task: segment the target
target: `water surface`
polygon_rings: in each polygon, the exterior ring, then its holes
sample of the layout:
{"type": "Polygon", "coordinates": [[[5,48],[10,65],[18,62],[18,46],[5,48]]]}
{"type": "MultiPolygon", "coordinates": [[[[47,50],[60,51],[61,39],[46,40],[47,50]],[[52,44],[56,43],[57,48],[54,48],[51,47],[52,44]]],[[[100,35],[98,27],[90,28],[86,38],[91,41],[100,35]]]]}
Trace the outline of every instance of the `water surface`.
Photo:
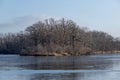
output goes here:
{"type": "Polygon", "coordinates": [[[50,57],[52,56],[46,57],[40,57],[28,56],[10,55],[0,55],[0,80],[120,80],[120,76],[119,78],[120,72],[120,55],[116,54],[114,55],[98,55],[92,56],[70,57],[50,57]]]}

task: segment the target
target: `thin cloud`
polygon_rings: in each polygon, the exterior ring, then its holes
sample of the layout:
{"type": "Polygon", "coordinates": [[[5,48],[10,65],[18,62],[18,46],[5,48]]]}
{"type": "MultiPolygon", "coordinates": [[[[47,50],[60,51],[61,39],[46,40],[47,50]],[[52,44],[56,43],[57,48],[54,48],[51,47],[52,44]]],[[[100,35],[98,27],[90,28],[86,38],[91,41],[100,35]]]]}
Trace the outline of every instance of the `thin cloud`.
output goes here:
{"type": "Polygon", "coordinates": [[[12,27],[16,26],[19,27],[23,25],[30,25],[38,21],[42,21],[46,19],[52,18],[56,19],[60,19],[61,17],[50,16],[44,15],[38,15],[36,16],[28,16],[18,17],[8,21],[9,22],[0,23],[0,27],[12,27]]]}
{"type": "Polygon", "coordinates": [[[33,16],[28,16],[18,17],[8,21],[9,22],[0,23],[0,33],[14,32],[18,32],[25,29],[27,27],[39,21],[43,21],[43,20],[51,18],[60,19],[60,17],[54,17],[56,16],[51,17],[53,16],[41,15],[34,15],[36,16],[31,15],[33,16]]]}
{"type": "Polygon", "coordinates": [[[0,23],[0,27],[14,27],[16,26],[21,27],[19,26],[30,24],[32,22],[37,21],[37,19],[33,17],[29,16],[25,16],[23,17],[19,17],[9,21],[9,22],[0,23]]]}

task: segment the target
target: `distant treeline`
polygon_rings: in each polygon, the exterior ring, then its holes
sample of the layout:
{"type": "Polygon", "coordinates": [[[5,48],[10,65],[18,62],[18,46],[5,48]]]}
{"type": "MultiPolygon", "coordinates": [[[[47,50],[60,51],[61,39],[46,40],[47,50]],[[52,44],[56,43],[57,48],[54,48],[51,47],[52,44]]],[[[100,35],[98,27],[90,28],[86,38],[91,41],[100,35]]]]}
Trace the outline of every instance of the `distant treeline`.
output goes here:
{"type": "Polygon", "coordinates": [[[56,54],[61,55],[74,55],[72,56],[81,55],[87,55],[91,54],[95,52],[104,51],[102,52],[113,51],[120,51],[120,42],[119,38],[114,38],[110,35],[104,32],[100,31],[91,31],[84,27],[81,27],[71,20],[62,19],[58,20],[55,20],[51,18],[52,19],[47,19],[43,21],[39,21],[38,23],[33,24],[33,25],[26,28],[25,31],[22,31],[18,33],[14,33],[0,34],[0,53],[7,54],[17,54],[36,55],[52,55],[56,54]]]}

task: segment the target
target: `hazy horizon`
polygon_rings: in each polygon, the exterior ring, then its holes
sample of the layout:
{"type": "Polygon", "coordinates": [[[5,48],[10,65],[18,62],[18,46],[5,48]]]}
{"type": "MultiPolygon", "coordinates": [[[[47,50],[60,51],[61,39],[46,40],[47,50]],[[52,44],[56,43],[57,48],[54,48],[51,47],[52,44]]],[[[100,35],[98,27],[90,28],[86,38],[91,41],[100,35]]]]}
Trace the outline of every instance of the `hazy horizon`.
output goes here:
{"type": "Polygon", "coordinates": [[[59,0],[61,1],[54,0],[50,1],[44,0],[30,0],[32,1],[26,0],[19,0],[21,1],[15,0],[0,0],[0,21],[0,33],[14,32],[18,32],[25,29],[25,28],[34,23],[40,20],[44,20],[44,19],[53,17],[54,18],[62,18],[64,17],[72,20],[76,22],[79,26],[83,26],[87,27],[91,30],[95,30],[107,32],[108,33],[115,37],[119,37],[120,31],[120,22],[119,24],[120,18],[120,1],[118,0],[89,0],[91,1],[85,0],[69,0],[71,1],[65,0],[59,0]]]}

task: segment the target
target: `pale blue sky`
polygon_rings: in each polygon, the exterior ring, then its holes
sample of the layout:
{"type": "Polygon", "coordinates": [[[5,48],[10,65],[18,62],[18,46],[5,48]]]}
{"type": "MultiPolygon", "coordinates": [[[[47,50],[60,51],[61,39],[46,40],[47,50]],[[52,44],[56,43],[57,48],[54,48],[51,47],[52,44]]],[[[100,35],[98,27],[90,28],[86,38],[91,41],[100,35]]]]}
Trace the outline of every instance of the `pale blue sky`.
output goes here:
{"type": "Polygon", "coordinates": [[[120,1],[118,0],[0,0],[0,33],[11,32],[18,32],[21,30],[23,30],[28,26],[33,23],[39,21],[37,20],[42,20],[46,18],[53,17],[58,18],[63,17],[71,19],[81,26],[83,26],[87,27],[91,30],[99,30],[107,32],[115,37],[119,37],[120,35],[120,1]]]}

